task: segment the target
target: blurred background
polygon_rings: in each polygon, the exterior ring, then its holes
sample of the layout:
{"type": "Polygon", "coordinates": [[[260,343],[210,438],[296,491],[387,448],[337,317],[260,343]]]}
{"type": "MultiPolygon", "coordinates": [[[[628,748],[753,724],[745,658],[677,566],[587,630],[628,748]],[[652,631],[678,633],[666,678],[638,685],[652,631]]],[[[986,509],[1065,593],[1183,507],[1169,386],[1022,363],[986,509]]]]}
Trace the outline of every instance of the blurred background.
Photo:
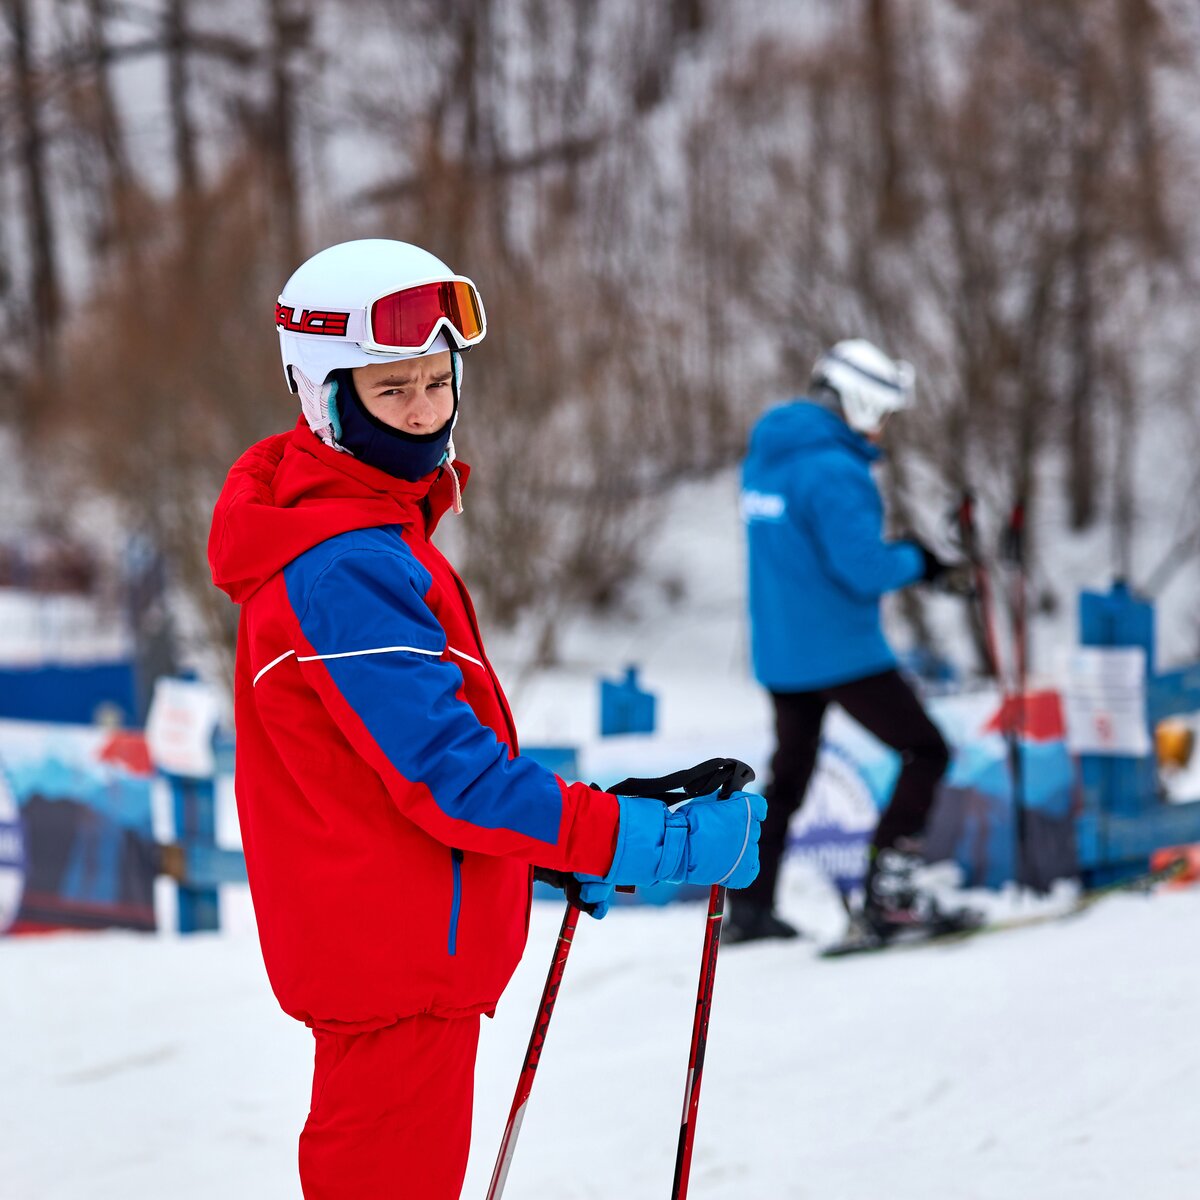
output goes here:
{"type": "MultiPolygon", "coordinates": [[[[564,612],[612,604],[644,565],[645,529],[676,483],[737,463],[749,425],[767,404],[802,390],[817,350],[838,337],[864,335],[917,366],[920,407],[895,427],[887,486],[895,523],[935,538],[942,510],[967,483],[1001,509],[1024,496],[1041,609],[1070,604],[1075,584],[1119,574],[1159,599],[1165,647],[1184,657],[1200,645],[1192,594],[1200,545],[1197,481],[1197,186],[1200,14],[1183,1],[867,0],[719,5],[709,0],[390,0],[11,1],[5,4],[0,246],[2,502],[0,585],[88,595],[128,629],[151,673],[189,664],[228,674],[235,611],[208,583],[204,530],[224,473],[242,448],[293,421],[270,324],[271,302],[292,268],[318,247],[358,235],[398,236],[426,246],[479,283],[491,316],[491,337],[470,358],[460,453],[482,470],[455,550],[492,626],[528,620],[530,652],[552,662],[564,612]]],[[[897,610],[903,638],[935,649],[947,635],[912,592],[897,610]]]]}

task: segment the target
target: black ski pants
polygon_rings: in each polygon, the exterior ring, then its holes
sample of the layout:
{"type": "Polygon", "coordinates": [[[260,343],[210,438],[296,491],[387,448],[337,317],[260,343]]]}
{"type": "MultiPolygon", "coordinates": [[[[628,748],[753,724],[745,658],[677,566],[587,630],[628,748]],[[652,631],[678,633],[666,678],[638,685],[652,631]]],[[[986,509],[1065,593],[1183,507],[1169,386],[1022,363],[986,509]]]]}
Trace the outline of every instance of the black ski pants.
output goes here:
{"type": "Polygon", "coordinates": [[[925,712],[917,696],[896,670],[811,692],[772,693],[775,713],[776,749],[772,762],[772,777],[765,791],[769,809],[760,834],[760,873],[750,887],[737,894],[747,902],[767,908],[773,907],[780,863],[784,853],[790,820],[802,802],[818,756],[823,715],[829,703],[839,703],[852,718],[902,756],[901,770],[890,801],[882,815],[872,840],[878,849],[894,845],[898,839],[921,835],[934,799],[936,785],[948,767],[950,755],[944,739],[925,712]]]}

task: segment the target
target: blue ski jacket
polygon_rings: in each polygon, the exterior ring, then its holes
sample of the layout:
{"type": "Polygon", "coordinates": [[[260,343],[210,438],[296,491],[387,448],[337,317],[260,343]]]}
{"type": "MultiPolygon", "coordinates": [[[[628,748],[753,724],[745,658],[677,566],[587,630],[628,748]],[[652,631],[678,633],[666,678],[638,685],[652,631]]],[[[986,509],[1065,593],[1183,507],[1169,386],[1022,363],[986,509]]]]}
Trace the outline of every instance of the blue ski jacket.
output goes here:
{"type": "Polygon", "coordinates": [[[883,504],[870,468],[882,453],[833,413],[803,398],[769,410],[753,429],[742,475],[741,509],[748,540],[749,603],[753,668],[758,682],[773,692],[810,691],[859,679],[893,668],[897,663],[881,628],[880,599],[883,594],[918,581],[923,572],[923,555],[915,543],[883,541],[883,504]]]}

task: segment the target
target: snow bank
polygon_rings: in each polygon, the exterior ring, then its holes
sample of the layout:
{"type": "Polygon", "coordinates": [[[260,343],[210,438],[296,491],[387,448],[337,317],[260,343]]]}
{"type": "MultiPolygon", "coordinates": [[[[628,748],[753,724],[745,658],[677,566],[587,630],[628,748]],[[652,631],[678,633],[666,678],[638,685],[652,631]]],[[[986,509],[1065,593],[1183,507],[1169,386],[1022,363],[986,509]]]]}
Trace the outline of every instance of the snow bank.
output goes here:
{"type": "MultiPolygon", "coordinates": [[[[691,1191],[696,1200],[879,1200],[1065,1200],[1194,1193],[1200,1170],[1193,1106],[1200,1063],[1194,1024],[1200,981],[1200,892],[1113,898],[1080,918],[949,946],[836,962],[816,960],[811,943],[727,947],[720,960],[691,1191]]],[[[252,935],[160,939],[117,934],[0,941],[0,1013],[6,1086],[0,1094],[0,1193],[10,1200],[121,1200],[155,1196],[199,1200],[220,1194],[271,1199],[297,1196],[295,1140],[307,1107],[311,1054],[309,1033],[274,1007],[252,935]]],[[[669,1195],[703,923],[699,906],[622,910],[580,928],[509,1182],[507,1200],[655,1199],[669,1195]]],[[[535,905],[530,949],[494,1021],[484,1024],[468,1197],[483,1196],[560,918],[553,903],[535,905]]],[[[824,937],[838,929],[837,903],[817,880],[792,871],[784,911],[824,937]]]]}

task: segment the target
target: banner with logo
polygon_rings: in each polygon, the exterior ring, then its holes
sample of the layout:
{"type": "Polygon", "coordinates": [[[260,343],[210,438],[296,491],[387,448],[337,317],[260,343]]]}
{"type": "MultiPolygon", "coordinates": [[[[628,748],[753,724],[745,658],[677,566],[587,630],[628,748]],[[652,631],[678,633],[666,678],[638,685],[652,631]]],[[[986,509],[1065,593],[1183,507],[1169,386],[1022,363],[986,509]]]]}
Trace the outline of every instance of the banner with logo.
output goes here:
{"type": "MultiPolygon", "coordinates": [[[[962,866],[966,885],[997,887],[1015,876],[1014,768],[1018,769],[1025,812],[1025,855],[1022,878],[1044,885],[1076,873],[1073,818],[1077,787],[1076,772],[1066,741],[1061,701],[1057,693],[1045,691],[1003,701],[993,692],[931,698],[926,707],[953,751],[952,763],[942,782],[924,837],[925,856],[930,860],[954,859],[962,866]],[[1015,746],[1007,731],[1018,731],[1015,746]]],[[[900,767],[898,756],[835,708],[827,717],[818,768],[789,834],[790,852],[814,864],[846,891],[856,886],[865,874],[867,849],[881,810],[889,801],[900,767]]]]}
{"type": "Polygon", "coordinates": [[[139,732],[107,731],[91,727],[0,720],[0,931],[23,932],[70,928],[87,929],[110,927],[154,930],[153,885],[158,862],[151,821],[151,784],[153,772],[143,736],[139,732]]]}

